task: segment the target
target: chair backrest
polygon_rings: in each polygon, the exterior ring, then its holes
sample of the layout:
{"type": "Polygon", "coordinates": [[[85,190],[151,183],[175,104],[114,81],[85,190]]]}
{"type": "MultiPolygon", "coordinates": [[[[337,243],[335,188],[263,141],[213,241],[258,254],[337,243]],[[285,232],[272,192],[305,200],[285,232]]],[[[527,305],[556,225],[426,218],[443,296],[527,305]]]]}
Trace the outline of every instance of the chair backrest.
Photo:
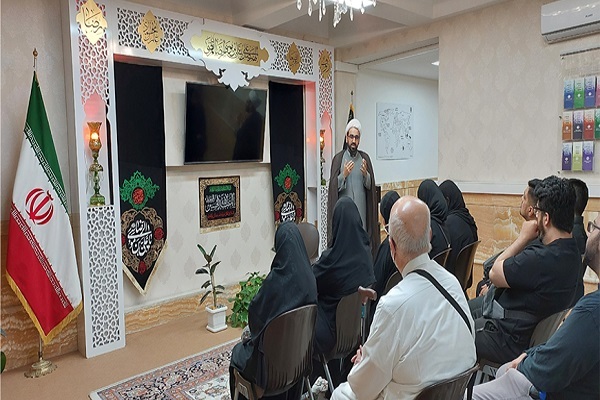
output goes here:
{"type": "Polygon", "coordinates": [[[391,288],[395,286],[402,280],[402,276],[399,271],[395,271],[388,279],[386,283],[385,288],[383,294],[387,294],[391,288]]]}
{"type": "Polygon", "coordinates": [[[267,383],[264,389],[264,395],[277,394],[287,390],[301,379],[309,374],[312,367],[312,361],[314,330],[317,313],[317,305],[313,304],[300,307],[282,314],[270,322],[265,330],[263,338],[263,347],[265,367],[267,372],[267,383]]]}
{"type": "Polygon", "coordinates": [[[474,260],[476,252],[478,246],[481,241],[479,240],[462,248],[459,252],[456,259],[455,266],[455,271],[454,273],[460,283],[463,290],[467,289],[467,285],[471,276],[474,260]]]}
{"type": "Polygon", "coordinates": [[[318,230],[316,226],[308,222],[300,222],[297,226],[303,239],[308,256],[311,263],[318,257],[319,245],[319,234],[318,230]]]}
{"type": "Polygon", "coordinates": [[[570,308],[553,314],[546,318],[540,321],[536,326],[532,335],[530,343],[530,347],[536,346],[540,344],[545,343],[556,331],[562,323],[566,317],[570,310],[570,308]]]}
{"type": "Polygon", "coordinates": [[[338,304],[336,311],[336,343],[334,347],[329,353],[324,356],[327,361],[344,357],[357,348],[361,342],[361,314],[362,300],[358,291],[342,298],[338,304]]]}
{"type": "Polygon", "coordinates": [[[432,259],[437,262],[437,263],[443,267],[444,267],[449,254],[451,250],[450,246],[449,248],[446,249],[442,251],[433,257],[432,259]]]}
{"type": "Polygon", "coordinates": [[[456,376],[433,384],[423,389],[414,400],[463,400],[465,391],[473,374],[478,370],[479,366],[477,363],[475,366],[464,372],[456,376]]]}

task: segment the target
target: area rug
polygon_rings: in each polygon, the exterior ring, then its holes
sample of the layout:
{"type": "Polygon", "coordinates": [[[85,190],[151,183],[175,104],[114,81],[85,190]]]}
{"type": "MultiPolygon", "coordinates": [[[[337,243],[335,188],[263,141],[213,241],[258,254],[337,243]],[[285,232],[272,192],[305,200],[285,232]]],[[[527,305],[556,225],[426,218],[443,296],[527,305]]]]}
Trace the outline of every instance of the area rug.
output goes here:
{"type": "Polygon", "coordinates": [[[230,400],[229,387],[229,374],[228,370],[232,349],[239,340],[235,340],[203,352],[177,361],[91,392],[89,396],[92,400],[169,400],[173,399],[180,400],[206,400],[210,399],[223,400],[230,400]]]}

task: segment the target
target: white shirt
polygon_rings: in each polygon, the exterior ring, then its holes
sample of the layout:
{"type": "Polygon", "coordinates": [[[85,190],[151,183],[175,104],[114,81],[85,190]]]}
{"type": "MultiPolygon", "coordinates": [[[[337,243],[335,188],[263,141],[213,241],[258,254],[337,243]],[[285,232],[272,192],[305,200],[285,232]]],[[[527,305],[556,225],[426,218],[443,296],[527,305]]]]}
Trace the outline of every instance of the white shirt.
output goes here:
{"type": "Polygon", "coordinates": [[[353,399],[367,400],[376,399],[414,399],[419,392],[428,385],[457,375],[471,368],[476,363],[476,353],[474,341],[474,324],[463,292],[456,278],[437,263],[429,259],[428,254],[423,254],[410,261],[403,270],[404,279],[382,297],[377,307],[369,336],[363,348],[363,357],[360,363],[353,367],[348,377],[348,381],[337,387],[332,396],[332,400],[353,399]],[[467,316],[473,333],[472,334],[457,311],[429,280],[415,273],[406,275],[417,268],[426,270],[443,286],[458,303],[467,316]]]}

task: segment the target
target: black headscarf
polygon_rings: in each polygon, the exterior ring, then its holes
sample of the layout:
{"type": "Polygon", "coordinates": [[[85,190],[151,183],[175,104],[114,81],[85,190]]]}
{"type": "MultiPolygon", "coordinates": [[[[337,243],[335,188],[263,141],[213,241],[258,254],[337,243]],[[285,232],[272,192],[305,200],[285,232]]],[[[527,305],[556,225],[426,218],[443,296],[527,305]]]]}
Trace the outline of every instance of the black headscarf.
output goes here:
{"type": "Polygon", "coordinates": [[[474,219],[467,208],[461,191],[452,180],[447,180],[441,183],[439,187],[447,202],[449,215],[455,215],[465,221],[469,226],[475,241],[478,241],[477,227],[474,219]]]}
{"type": "MultiPolygon", "coordinates": [[[[372,288],[377,292],[379,298],[383,293],[386,283],[389,278],[397,269],[391,257],[389,241],[389,235],[379,246],[373,267],[376,281],[372,288]]],[[[386,225],[389,223],[389,220],[391,209],[394,204],[400,197],[396,191],[389,191],[382,197],[380,204],[380,211],[386,225]]],[[[374,307],[370,308],[374,311],[374,307]]]]}
{"type": "Polygon", "coordinates": [[[324,251],[319,260],[313,265],[313,271],[317,282],[318,300],[318,307],[317,324],[315,334],[315,345],[318,352],[328,352],[335,343],[336,308],[340,300],[345,296],[356,292],[359,286],[367,287],[375,282],[369,238],[363,228],[359,212],[354,202],[348,196],[341,196],[335,205],[332,220],[332,242],[331,247],[324,251]]]}
{"type": "Polygon", "coordinates": [[[445,222],[448,210],[445,198],[438,186],[430,179],[425,179],[420,185],[417,192],[418,198],[427,204],[430,211],[432,236],[431,242],[432,248],[428,255],[432,258],[450,246],[450,240],[448,232],[445,226],[445,222]]]}
{"type": "Polygon", "coordinates": [[[426,203],[430,210],[431,218],[441,224],[447,219],[448,207],[445,198],[439,187],[430,179],[425,179],[420,185],[417,192],[417,197],[421,200],[426,203]]]}
{"type": "Polygon", "coordinates": [[[317,303],[317,290],[315,280],[301,235],[295,223],[287,222],[280,225],[275,235],[275,248],[276,254],[271,266],[271,270],[265,279],[259,291],[249,305],[248,312],[249,326],[253,342],[260,337],[269,322],[281,314],[301,306],[317,303]]]}
{"type": "Polygon", "coordinates": [[[342,196],[336,204],[333,215],[332,228],[333,239],[331,247],[324,251],[322,255],[313,268],[314,274],[317,280],[317,288],[319,296],[331,294],[332,288],[336,296],[342,297],[356,291],[360,285],[371,285],[374,281],[371,253],[369,239],[363,228],[359,212],[354,202],[348,196],[342,196]]]}

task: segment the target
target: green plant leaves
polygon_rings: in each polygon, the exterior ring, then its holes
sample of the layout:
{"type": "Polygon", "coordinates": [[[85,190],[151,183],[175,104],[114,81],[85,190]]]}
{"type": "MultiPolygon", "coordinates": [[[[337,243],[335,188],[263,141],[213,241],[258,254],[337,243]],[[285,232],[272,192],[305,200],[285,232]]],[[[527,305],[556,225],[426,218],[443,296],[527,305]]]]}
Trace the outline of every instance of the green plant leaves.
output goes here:
{"type": "Polygon", "coordinates": [[[213,291],[209,290],[202,296],[202,297],[199,304],[202,305],[206,299],[211,293],[213,291]]]}
{"type": "Polygon", "coordinates": [[[239,282],[240,284],[240,290],[234,298],[229,299],[229,301],[233,301],[232,314],[228,316],[229,322],[232,327],[245,327],[248,323],[248,308],[250,303],[262,285],[265,277],[260,275],[259,272],[251,272],[247,280],[239,282]]]}
{"type": "Polygon", "coordinates": [[[211,275],[215,273],[214,272],[216,268],[220,263],[222,261],[219,261],[217,262],[210,267],[210,273],[211,275]]]}
{"type": "Polygon", "coordinates": [[[202,267],[202,268],[197,269],[195,273],[196,274],[206,274],[204,273],[208,274],[210,272],[207,269],[202,267]]]}

